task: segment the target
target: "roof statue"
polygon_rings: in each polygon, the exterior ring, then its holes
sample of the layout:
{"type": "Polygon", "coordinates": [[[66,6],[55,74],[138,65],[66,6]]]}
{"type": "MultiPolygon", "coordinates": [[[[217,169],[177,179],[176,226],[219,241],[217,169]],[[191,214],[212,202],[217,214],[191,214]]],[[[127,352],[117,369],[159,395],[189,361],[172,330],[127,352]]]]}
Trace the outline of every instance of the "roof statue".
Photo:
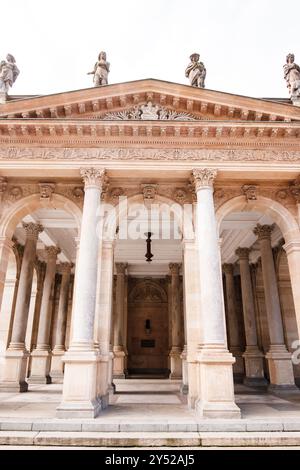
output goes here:
{"type": "Polygon", "coordinates": [[[300,100],[300,66],[294,63],[295,57],[293,53],[289,53],[286,58],[286,64],[282,67],[284,67],[284,77],[287,83],[287,86],[289,90],[292,101],[296,100],[296,101],[300,100]]]}
{"type": "Polygon", "coordinates": [[[199,61],[200,57],[201,56],[197,53],[193,53],[190,57],[191,62],[188,66],[185,71],[185,75],[188,79],[189,77],[190,85],[192,86],[200,88],[205,88],[205,84],[206,70],[204,63],[199,61]]]}
{"type": "Polygon", "coordinates": [[[15,58],[11,54],[7,54],[6,59],[1,61],[0,64],[0,100],[5,102],[7,94],[10,88],[16,80],[20,72],[16,64],[15,58]]]}
{"type": "Polygon", "coordinates": [[[90,74],[94,75],[93,82],[94,80],[94,86],[96,87],[109,84],[108,83],[108,74],[110,71],[110,65],[108,61],[107,63],[106,56],[106,52],[102,51],[99,54],[98,59],[94,66],[94,70],[92,72],[88,72],[88,76],[90,74]]]}

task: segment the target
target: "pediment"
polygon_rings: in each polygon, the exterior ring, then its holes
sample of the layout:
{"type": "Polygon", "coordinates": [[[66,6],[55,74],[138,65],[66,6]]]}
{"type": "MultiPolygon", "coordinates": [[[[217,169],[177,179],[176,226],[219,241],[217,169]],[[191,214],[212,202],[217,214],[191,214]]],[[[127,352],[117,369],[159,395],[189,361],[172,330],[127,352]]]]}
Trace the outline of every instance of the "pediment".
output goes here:
{"type": "Polygon", "coordinates": [[[173,121],[276,121],[300,121],[300,109],[291,104],[236,95],[151,79],[120,84],[116,84],[50,95],[24,99],[12,100],[0,106],[0,117],[11,119],[72,119],[104,121],[164,120],[173,121]]]}

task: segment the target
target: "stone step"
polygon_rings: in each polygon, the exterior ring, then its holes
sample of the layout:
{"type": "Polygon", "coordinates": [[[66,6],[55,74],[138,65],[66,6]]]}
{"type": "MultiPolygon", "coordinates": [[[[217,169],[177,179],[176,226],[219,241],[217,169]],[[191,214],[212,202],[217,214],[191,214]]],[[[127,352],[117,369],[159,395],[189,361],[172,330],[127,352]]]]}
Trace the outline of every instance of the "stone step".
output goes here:
{"type": "Polygon", "coordinates": [[[0,445],[23,446],[70,446],[93,447],[257,447],[300,446],[300,432],[214,432],[200,433],[194,432],[180,433],[178,432],[174,433],[168,432],[159,434],[150,432],[137,433],[121,432],[117,433],[89,432],[50,432],[18,431],[0,431],[0,445]]]}
{"type": "Polygon", "coordinates": [[[281,420],[249,420],[244,419],[240,420],[208,420],[184,419],[148,420],[124,419],[112,419],[102,418],[80,420],[76,419],[69,420],[65,419],[4,419],[0,420],[0,431],[7,431],[63,432],[90,432],[119,433],[126,432],[130,433],[141,432],[151,432],[156,433],[177,432],[181,433],[194,432],[209,432],[216,433],[221,432],[226,433],[230,432],[241,433],[246,432],[250,433],[257,432],[300,432],[300,420],[291,419],[281,420]]]}

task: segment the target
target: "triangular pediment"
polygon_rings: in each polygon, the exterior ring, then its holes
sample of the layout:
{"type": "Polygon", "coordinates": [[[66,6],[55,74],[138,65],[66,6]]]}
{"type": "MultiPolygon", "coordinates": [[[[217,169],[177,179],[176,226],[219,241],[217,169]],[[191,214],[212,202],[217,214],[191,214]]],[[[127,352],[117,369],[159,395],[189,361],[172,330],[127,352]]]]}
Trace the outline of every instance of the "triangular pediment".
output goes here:
{"type": "Polygon", "coordinates": [[[15,119],[55,119],[106,120],[110,121],[131,120],[208,121],[286,121],[300,121],[300,109],[287,102],[275,101],[248,97],[205,89],[194,88],[190,86],[151,79],[137,81],[73,91],[63,93],[12,100],[0,105],[0,117],[15,119]]]}

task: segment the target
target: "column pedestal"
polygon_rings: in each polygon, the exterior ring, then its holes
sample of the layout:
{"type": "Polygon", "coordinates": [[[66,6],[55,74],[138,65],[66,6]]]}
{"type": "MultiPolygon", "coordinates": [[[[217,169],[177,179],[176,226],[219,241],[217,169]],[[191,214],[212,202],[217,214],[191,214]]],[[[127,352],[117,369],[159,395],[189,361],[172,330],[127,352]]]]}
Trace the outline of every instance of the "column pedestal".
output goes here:
{"type": "Polygon", "coordinates": [[[200,416],[206,418],[241,418],[240,410],[234,401],[234,390],[232,376],[232,366],[234,362],[234,358],[228,351],[220,349],[219,351],[205,347],[199,352],[198,359],[200,364],[199,369],[200,374],[199,379],[201,394],[200,398],[196,401],[195,408],[200,416]]]}
{"type": "Polygon", "coordinates": [[[36,349],[32,351],[31,356],[32,363],[31,364],[31,374],[28,379],[28,383],[41,384],[50,384],[51,382],[50,372],[51,356],[51,352],[49,348],[44,350],[40,349],[36,349]]]}
{"type": "Polygon", "coordinates": [[[65,369],[64,376],[64,383],[62,403],[57,407],[56,416],[59,418],[93,418],[98,415],[102,408],[102,403],[97,394],[97,374],[100,357],[99,353],[95,351],[73,351],[67,352],[64,356],[65,369]]]}
{"type": "Polygon", "coordinates": [[[28,388],[28,383],[25,381],[27,365],[28,358],[30,354],[26,349],[8,349],[5,355],[5,359],[3,375],[4,380],[0,384],[0,392],[27,392],[28,388]]]}
{"type": "Polygon", "coordinates": [[[174,380],[178,380],[182,378],[182,361],[181,356],[182,348],[174,346],[171,350],[169,355],[170,359],[170,368],[171,370],[169,378],[174,380]]]}
{"type": "Polygon", "coordinates": [[[268,388],[271,392],[274,391],[299,391],[294,382],[293,368],[291,360],[291,353],[287,351],[284,345],[271,345],[269,350],[266,355],[268,362],[270,378],[270,384],[268,388]]]}
{"type": "Polygon", "coordinates": [[[120,379],[125,379],[125,376],[126,377],[124,372],[125,368],[125,353],[123,349],[114,347],[113,352],[113,378],[120,379]]]}
{"type": "Polygon", "coordinates": [[[247,346],[243,356],[245,363],[245,367],[246,375],[243,381],[244,385],[256,387],[266,387],[268,383],[264,376],[263,360],[264,356],[262,352],[258,348],[257,346],[247,346]]]}
{"type": "Polygon", "coordinates": [[[186,345],[185,345],[181,355],[180,357],[182,361],[182,378],[181,393],[186,395],[187,394],[188,394],[189,387],[188,384],[188,372],[187,353],[187,349],[186,345]]]}
{"type": "Polygon", "coordinates": [[[65,353],[65,349],[53,349],[52,353],[51,366],[51,373],[50,371],[51,378],[53,383],[63,383],[64,371],[64,363],[62,359],[65,353]]]}

